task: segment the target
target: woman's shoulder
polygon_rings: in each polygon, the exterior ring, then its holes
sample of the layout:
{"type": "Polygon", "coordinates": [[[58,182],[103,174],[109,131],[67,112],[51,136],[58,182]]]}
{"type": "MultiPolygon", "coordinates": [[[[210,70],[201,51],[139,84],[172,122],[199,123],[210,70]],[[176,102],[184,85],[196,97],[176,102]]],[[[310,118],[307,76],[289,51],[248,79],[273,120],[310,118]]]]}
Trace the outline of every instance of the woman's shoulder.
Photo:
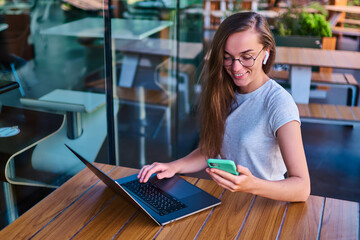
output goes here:
{"type": "Polygon", "coordinates": [[[269,93],[266,100],[266,106],[265,106],[268,118],[269,118],[270,126],[272,130],[274,135],[276,135],[276,131],[282,126],[286,123],[295,120],[300,122],[299,114],[297,106],[290,93],[280,85],[273,80],[269,80],[271,81],[269,89],[269,93]]]}
{"type": "Polygon", "coordinates": [[[268,85],[268,90],[266,96],[266,100],[265,100],[270,106],[277,107],[292,106],[296,106],[295,102],[294,102],[293,98],[289,92],[274,80],[270,79],[268,85]]]}
{"type": "Polygon", "coordinates": [[[268,86],[267,97],[275,100],[284,99],[292,100],[293,102],[293,99],[290,93],[283,87],[274,80],[272,79],[271,78],[268,82],[268,86]]]}

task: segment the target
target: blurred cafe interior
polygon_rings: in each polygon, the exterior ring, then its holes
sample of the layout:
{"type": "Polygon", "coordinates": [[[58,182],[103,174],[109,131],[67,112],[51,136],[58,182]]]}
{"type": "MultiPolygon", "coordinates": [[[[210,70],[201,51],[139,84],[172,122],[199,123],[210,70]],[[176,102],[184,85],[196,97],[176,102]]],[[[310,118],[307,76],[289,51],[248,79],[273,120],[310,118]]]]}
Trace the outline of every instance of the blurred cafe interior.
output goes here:
{"type": "MultiPolygon", "coordinates": [[[[271,8],[272,1],[252,1],[166,0],[66,0],[0,0],[0,81],[1,85],[0,96],[0,230],[85,167],[63,144],[69,145],[90,161],[135,168],[155,162],[168,162],[186,155],[198,146],[198,136],[197,101],[202,89],[198,80],[211,39],[218,25],[227,14],[242,10],[263,11],[271,24],[277,16],[279,8],[291,7],[291,1],[281,1],[276,7],[271,8]]],[[[359,148],[360,132],[358,128],[340,125],[304,122],[302,126],[304,144],[312,182],[312,194],[360,201],[360,152],[359,148]]],[[[329,88],[326,97],[310,99],[320,103],[346,104],[346,100],[337,98],[348,90],[329,88]]],[[[345,36],[336,44],[336,49],[358,52],[358,38],[345,36]]],[[[359,70],[333,70],[340,73],[351,73],[356,80],[360,80],[359,70]]],[[[310,1],[298,1],[307,5],[310,1]]]]}

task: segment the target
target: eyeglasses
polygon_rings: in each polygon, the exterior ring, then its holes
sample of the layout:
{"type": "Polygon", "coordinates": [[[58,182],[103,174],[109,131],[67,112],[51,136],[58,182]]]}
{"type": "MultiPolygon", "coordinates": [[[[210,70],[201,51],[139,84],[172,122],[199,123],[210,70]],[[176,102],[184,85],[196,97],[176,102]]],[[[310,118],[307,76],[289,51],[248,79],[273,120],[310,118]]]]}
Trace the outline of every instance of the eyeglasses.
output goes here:
{"type": "Polygon", "coordinates": [[[239,61],[240,64],[245,67],[251,67],[255,64],[255,60],[256,60],[264,48],[264,46],[255,58],[249,54],[245,54],[241,55],[238,59],[230,57],[224,57],[223,62],[223,66],[228,67],[233,65],[236,60],[239,61]]]}

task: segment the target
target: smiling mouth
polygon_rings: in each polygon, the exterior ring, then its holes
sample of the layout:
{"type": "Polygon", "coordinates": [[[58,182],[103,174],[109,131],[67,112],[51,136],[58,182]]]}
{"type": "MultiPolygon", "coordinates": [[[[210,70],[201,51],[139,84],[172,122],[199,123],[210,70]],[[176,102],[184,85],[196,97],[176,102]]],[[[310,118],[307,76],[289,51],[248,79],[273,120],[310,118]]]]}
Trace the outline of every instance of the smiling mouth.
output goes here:
{"type": "Polygon", "coordinates": [[[240,77],[246,74],[246,71],[245,73],[239,74],[234,74],[235,77],[240,77]]]}

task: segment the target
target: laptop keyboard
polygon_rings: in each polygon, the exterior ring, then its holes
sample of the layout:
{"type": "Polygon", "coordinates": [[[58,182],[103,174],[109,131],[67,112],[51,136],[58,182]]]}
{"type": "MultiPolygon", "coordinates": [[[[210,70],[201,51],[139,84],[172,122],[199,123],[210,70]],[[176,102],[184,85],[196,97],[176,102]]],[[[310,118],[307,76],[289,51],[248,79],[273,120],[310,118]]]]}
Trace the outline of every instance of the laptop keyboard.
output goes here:
{"type": "Polygon", "coordinates": [[[121,184],[125,188],[141,199],[153,210],[161,216],[168,214],[186,207],[187,206],[179,201],[150,182],[144,183],[140,183],[139,180],[134,180],[129,182],[121,184]]]}

